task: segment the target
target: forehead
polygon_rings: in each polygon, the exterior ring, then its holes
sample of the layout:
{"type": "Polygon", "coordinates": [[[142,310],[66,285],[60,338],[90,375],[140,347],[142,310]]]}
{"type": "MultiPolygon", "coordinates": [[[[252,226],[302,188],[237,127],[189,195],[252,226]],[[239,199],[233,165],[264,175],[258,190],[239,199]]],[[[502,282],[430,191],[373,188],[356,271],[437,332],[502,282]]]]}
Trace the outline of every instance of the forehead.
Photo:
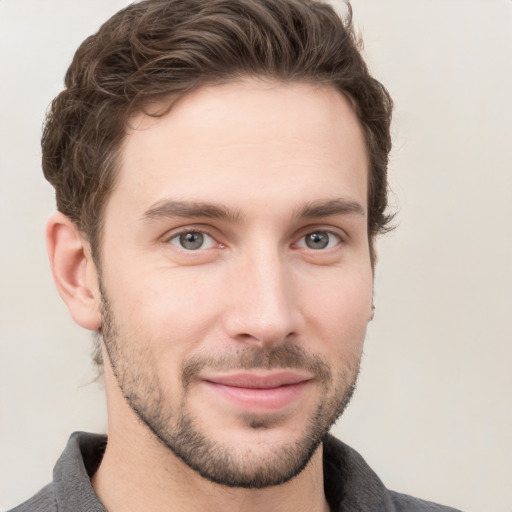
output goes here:
{"type": "MultiPolygon", "coordinates": [[[[140,113],[131,119],[121,155],[120,175],[111,199],[114,204],[118,195],[128,195],[140,207],[168,196],[179,199],[212,200],[212,194],[219,200],[245,203],[252,200],[261,200],[264,194],[310,193],[306,200],[316,200],[336,183],[338,196],[353,194],[366,197],[368,162],[362,129],[347,99],[332,87],[300,83],[289,83],[247,79],[221,85],[202,88],[179,99],[165,115],[157,118],[140,113]]],[[[163,104],[155,107],[156,112],[165,108],[163,104]]]]}

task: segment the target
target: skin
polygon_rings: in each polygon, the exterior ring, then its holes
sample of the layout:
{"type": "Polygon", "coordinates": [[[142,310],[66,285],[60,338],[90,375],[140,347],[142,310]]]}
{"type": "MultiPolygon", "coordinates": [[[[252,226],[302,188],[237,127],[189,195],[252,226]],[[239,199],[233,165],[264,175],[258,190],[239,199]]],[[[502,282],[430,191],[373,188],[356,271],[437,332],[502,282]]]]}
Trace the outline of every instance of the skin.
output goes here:
{"type": "MultiPolygon", "coordinates": [[[[166,447],[134,412],[134,404],[158,414],[172,430],[179,414],[185,412],[193,418],[195,427],[217,446],[229,450],[240,472],[276,464],[276,455],[300,442],[320,403],[332,414],[338,415],[355,382],[371,310],[373,277],[367,229],[367,184],[368,162],[361,128],[347,100],[332,88],[301,83],[282,83],[249,79],[201,89],[180,99],[166,116],[156,119],[141,114],[132,118],[122,153],[119,179],[107,203],[101,250],[101,282],[86,241],[68,219],[58,213],[49,221],[47,235],[50,259],[57,286],[77,324],[92,330],[106,329],[107,346],[105,376],[109,425],[109,440],[105,456],[91,483],[109,512],[139,510],[328,511],[323,489],[322,446],[317,447],[303,471],[284,484],[256,489],[224,486],[202,477],[166,447]],[[324,383],[318,373],[302,368],[291,369],[306,379],[295,396],[281,406],[268,408],[266,401],[233,401],[206,380],[230,372],[220,360],[240,365],[244,354],[274,354],[295,346],[309,360],[323,361],[332,377],[324,383]],[[180,233],[206,233],[205,244],[194,250],[183,249],[180,233]],[[181,369],[193,358],[204,363],[185,388],[181,369]],[[326,248],[308,247],[307,235],[318,232],[328,243],[326,248]],[[211,215],[213,206],[230,215],[211,215]],[[106,299],[110,315],[105,314],[106,299]]],[[[250,368],[257,379],[273,375],[275,368],[250,368]]]]}

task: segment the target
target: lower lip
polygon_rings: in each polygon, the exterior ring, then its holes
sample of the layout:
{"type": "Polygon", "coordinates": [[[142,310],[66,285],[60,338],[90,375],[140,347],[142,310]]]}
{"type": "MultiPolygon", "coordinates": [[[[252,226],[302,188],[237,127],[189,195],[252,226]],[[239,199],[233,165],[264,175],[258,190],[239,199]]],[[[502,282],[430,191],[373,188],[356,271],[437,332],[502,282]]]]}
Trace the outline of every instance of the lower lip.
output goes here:
{"type": "Polygon", "coordinates": [[[283,408],[293,403],[308,385],[308,381],[305,381],[289,385],[263,389],[257,388],[247,388],[230,386],[213,382],[205,381],[205,383],[214,391],[229,401],[242,408],[256,412],[275,411],[283,408]]]}

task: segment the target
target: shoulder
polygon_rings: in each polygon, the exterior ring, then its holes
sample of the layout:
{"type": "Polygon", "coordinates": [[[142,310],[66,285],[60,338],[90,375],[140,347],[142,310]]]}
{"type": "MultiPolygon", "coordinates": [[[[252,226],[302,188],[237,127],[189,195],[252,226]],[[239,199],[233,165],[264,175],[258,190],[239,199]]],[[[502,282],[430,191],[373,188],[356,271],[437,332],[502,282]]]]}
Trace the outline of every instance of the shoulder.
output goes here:
{"type": "Polygon", "coordinates": [[[407,495],[398,493],[393,491],[388,491],[395,507],[396,512],[460,512],[459,510],[446,506],[423,500],[407,495]]]}
{"type": "Polygon", "coordinates": [[[362,456],[349,446],[330,435],[324,440],[324,483],[326,496],[333,511],[354,511],[369,510],[381,512],[461,512],[455,509],[389,490],[365,461],[362,456]]]}
{"type": "Polygon", "coordinates": [[[107,440],[106,436],[81,432],[75,432],[70,438],[62,454],[55,465],[53,472],[53,482],[42,489],[34,496],[20,505],[7,512],[91,512],[106,512],[94,491],[90,481],[90,477],[98,467],[104,452],[107,440]]]}
{"type": "Polygon", "coordinates": [[[57,512],[57,509],[53,484],[49,484],[42,489],[30,499],[12,509],[6,512],[57,512]]]}

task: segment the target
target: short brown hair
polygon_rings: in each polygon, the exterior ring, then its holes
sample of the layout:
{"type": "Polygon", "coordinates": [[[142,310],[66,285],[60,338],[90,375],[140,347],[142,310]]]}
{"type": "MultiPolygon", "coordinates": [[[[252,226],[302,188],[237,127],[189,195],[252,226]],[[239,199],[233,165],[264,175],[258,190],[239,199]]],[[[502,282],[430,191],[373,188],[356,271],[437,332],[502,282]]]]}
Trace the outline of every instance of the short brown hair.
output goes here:
{"type": "Polygon", "coordinates": [[[146,0],[126,7],[110,18],[96,33],[85,40],[78,49],[65,77],[65,88],[54,100],[48,113],[42,139],[44,175],[55,188],[58,209],[72,220],[89,240],[94,255],[98,257],[103,212],[116,178],[118,157],[126,131],[126,123],[129,116],[139,111],[145,111],[149,103],[167,96],[179,97],[202,86],[221,83],[241,77],[260,76],[285,81],[304,81],[333,86],[349,99],[364,131],[370,163],[368,202],[368,232],[370,237],[387,229],[390,219],[387,213],[387,163],[391,147],[390,128],[392,101],[386,89],[371,76],[360,53],[360,45],[354,32],[350,4],[344,20],[328,4],[312,0],[146,0]]]}

